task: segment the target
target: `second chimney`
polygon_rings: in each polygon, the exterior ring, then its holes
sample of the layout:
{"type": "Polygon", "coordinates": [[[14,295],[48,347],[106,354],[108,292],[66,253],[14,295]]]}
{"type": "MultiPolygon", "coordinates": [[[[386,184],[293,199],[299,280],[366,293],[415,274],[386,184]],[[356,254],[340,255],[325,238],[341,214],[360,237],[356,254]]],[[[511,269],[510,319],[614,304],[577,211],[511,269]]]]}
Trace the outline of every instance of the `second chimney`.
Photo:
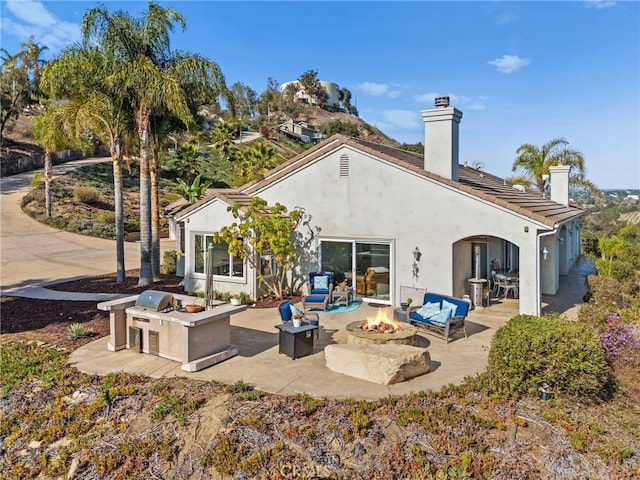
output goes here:
{"type": "Polygon", "coordinates": [[[568,206],[569,206],[569,175],[571,167],[567,165],[559,165],[555,166],[549,167],[550,179],[550,196],[552,201],[568,206]]]}
{"type": "Polygon", "coordinates": [[[421,112],[425,127],[425,140],[424,169],[451,180],[458,181],[459,159],[459,126],[463,113],[455,108],[447,108],[449,104],[449,97],[437,97],[434,102],[437,108],[421,112]]]}

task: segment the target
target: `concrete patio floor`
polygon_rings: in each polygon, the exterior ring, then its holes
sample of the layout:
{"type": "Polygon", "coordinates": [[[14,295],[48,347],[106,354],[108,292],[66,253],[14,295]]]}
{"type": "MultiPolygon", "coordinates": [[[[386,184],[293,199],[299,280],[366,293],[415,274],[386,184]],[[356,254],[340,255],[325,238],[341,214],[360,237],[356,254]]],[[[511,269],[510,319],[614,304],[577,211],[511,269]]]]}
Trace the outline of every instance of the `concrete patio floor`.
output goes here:
{"type": "Polygon", "coordinates": [[[126,350],[112,352],[107,350],[107,338],[102,338],[82,347],[71,354],[70,363],[82,371],[93,374],[104,374],[121,371],[142,374],[155,378],[181,376],[194,379],[232,384],[241,380],[258,390],[283,395],[306,393],[314,397],[337,398],[351,398],[372,400],[391,395],[402,395],[423,390],[437,390],[450,383],[459,384],[465,377],[482,372],[486,366],[491,339],[496,330],[517,313],[517,299],[499,299],[491,307],[472,310],[467,318],[467,338],[458,333],[449,344],[435,335],[419,332],[418,346],[427,348],[431,357],[430,372],[399,384],[381,385],[330,371],[325,365],[324,346],[333,343],[346,343],[345,327],[349,322],[360,321],[376,314],[377,308],[364,303],[353,312],[332,314],[320,312],[320,337],[314,341],[314,354],[294,360],[278,351],[278,330],[273,327],[281,321],[275,309],[250,309],[231,317],[231,343],[239,347],[239,355],[200,371],[190,373],[182,371],[180,363],[155,356],[126,350]]]}
{"type": "MultiPolygon", "coordinates": [[[[419,332],[417,345],[428,349],[431,360],[429,373],[396,384],[382,385],[333,372],[325,367],[324,346],[333,343],[346,343],[346,325],[375,315],[377,308],[364,303],[355,311],[335,314],[320,312],[320,338],[314,341],[314,354],[294,360],[278,351],[278,331],[274,326],[281,322],[276,309],[249,309],[231,317],[231,343],[239,348],[239,355],[200,371],[190,373],[182,370],[180,363],[155,356],[126,350],[115,352],[107,350],[107,336],[77,349],[70,355],[70,363],[83,372],[102,375],[121,371],[146,375],[155,378],[181,376],[194,379],[232,384],[241,380],[258,390],[274,394],[289,395],[305,393],[318,398],[348,398],[373,400],[391,395],[404,395],[412,392],[438,390],[444,385],[461,383],[465,377],[475,375],[485,370],[492,337],[499,327],[518,313],[518,299],[494,299],[490,307],[471,310],[466,321],[467,339],[460,332],[448,343],[433,334],[419,332]]],[[[567,276],[561,276],[559,292],[553,296],[543,296],[543,312],[558,312],[573,320],[585,293],[585,276],[593,272],[593,267],[582,258],[567,276]]]]}

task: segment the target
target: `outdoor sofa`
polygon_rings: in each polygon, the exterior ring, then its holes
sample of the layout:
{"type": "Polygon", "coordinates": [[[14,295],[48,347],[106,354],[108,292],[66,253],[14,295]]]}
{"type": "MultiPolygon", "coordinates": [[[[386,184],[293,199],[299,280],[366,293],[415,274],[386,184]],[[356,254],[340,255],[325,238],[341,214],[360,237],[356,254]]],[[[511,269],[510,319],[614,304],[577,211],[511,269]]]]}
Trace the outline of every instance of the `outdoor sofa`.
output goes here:
{"type": "Polygon", "coordinates": [[[469,301],[430,292],[424,294],[422,306],[409,307],[406,312],[406,322],[424,329],[445,339],[447,343],[452,335],[461,331],[467,336],[465,326],[465,320],[470,307],[469,301]]]}

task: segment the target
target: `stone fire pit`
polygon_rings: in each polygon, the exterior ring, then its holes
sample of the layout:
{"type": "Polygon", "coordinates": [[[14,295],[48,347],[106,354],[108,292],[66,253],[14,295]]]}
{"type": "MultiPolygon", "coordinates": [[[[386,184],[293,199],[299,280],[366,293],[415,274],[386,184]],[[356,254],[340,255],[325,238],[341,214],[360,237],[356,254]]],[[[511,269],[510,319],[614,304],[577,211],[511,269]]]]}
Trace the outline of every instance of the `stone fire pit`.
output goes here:
{"type": "Polygon", "coordinates": [[[401,322],[402,330],[390,333],[382,333],[371,331],[362,331],[360,321],[356,321],[346,325],[347,337],[347,344],[394,344],[415,346],[418,329],[410,324],[401,322]]]}

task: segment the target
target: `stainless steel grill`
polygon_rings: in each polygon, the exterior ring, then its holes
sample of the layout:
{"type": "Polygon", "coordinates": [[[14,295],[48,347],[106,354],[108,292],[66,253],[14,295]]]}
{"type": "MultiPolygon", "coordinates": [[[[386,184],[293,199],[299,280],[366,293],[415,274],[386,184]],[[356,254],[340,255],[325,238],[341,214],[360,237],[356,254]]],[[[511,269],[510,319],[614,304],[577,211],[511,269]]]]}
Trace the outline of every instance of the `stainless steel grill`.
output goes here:
{"type": "Polygon", "coordinates": [[[139,295],[134,306],[144,308],[149,310],[162,311],[173,306],[174,298],[172,294],[166,292],[151,290],[146,290],[139,295]]]}

